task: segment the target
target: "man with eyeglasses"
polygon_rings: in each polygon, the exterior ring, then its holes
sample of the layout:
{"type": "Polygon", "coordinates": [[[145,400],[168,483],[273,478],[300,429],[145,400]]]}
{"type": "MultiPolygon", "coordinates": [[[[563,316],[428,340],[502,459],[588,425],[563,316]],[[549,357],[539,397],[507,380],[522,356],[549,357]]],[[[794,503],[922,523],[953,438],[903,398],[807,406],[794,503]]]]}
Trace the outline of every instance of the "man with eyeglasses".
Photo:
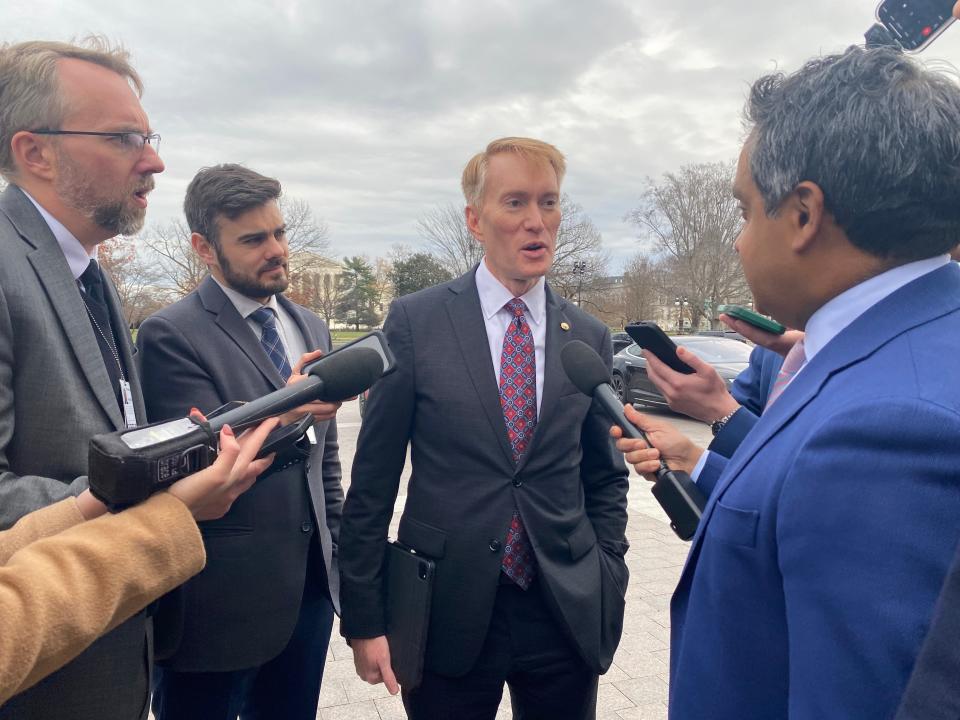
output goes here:
{"type": "MultiPolygon", "coordinates": [[[[142,227],[154,176],[165,168],[157,153],[158,140],[140,103],[142,84],[123,50],[93,38],[83,46],[37,41],[0,46],[0,172],[10,185],[0,196],[0,529],[11,526],[19,517],[85,490],[89,437],[144,422],[146,417],[130,339],[114,287],[96,263],[98,244],[117,235],[134,233],[142,227]]],[[[128,719],[146,716],[151,643],[146,616],[141,612],[102,638],[71,663],[0,708],[0,718],[82,720],[128,719]]]]}

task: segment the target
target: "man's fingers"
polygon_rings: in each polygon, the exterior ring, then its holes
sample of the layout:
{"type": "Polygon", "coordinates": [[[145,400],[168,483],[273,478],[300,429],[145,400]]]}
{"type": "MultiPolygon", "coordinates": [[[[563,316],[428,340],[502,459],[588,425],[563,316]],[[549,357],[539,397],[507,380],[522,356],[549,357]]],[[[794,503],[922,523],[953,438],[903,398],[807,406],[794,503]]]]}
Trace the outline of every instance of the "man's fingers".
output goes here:
{"type": "Polygon", "coordinates": [[[314,361],[324,354],[322,350],[316,350],[303,354],[291,370],[295,374],[301,374],[304,365],[314,361]]]}
{"type": "Polygon", "coordinates": [[[741,320],[722,313],[720,318],[726,325],[752,342],[759,345],[766,347],[777,340],[779,336],[761,329],[741,320]]]}
{"type": "Polygon", "coordinates": [[[389,656],[379,659],[379,669],[384,684],[388,691],[392,695],[398,694],[400,688],[392,669],[389,656]]]}
{"type": "Polygon", "coordinates": [[[693,369],[698,375],[711,374],[715,372],[712,366],[688,349],[683,347],[678,347],[677,353],[679,358],[693,369]]]}
{"type": "Polygon", "coordinates": [[[643,414],[638,411],[631,405],[625,405],[624,412],[627,419],[633,424],[646,432],[655,429],[656,421],[652,420],[649,416],[643,414]]]}

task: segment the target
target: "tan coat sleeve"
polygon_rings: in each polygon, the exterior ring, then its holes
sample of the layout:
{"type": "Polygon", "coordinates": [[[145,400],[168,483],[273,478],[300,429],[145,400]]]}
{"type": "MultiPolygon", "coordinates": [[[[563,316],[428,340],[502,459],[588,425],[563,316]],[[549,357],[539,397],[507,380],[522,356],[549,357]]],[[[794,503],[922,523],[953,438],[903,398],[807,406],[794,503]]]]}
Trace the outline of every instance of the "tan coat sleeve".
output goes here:
{"type": "MultiPolygon", "coordinates": [[[[90,643],[202,569],[206,560],[200,533],[187,507],[169,493],[161,492],[137,506],[115,515],[106,515],[36,541],[13,553],[0,568],[0,704],[75,658],[90,643]]],[[[25,528],[13,528],[7,533],[16,533],[10,545],[45,533],[38,527],[30,528],[31,520],[25,528]]],[[[50,512],[51,523],[69,523],[69,511],[53,509],[73,499],[53,505],[35,514],[50,512]]],[[[0,533],[0,553],[7,547],[6,533],[0,533]]]]}
{"type": "Polygon", "coordinates": [[[0,533],[0,566],[5,565],[14,553],[36,540],[53,535],[84,521],[75,498],[72,496],[51,505],[25,515],[12,527],[6,531],[0,533]]]}

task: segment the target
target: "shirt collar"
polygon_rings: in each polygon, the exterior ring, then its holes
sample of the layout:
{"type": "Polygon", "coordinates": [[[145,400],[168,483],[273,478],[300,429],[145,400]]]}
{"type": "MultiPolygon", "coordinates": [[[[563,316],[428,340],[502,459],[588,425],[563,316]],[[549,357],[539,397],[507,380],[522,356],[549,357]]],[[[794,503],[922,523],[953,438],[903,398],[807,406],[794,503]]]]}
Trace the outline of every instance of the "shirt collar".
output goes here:
{"type": "Polygon", "coordinates": [[[267,302],[262,305],[258,301],[248,297],[238,292],[211,275],[213,279],[224,292],[243,318],[246,319],[254,312],[262,307],[267,307],[272,309],[279,319],[279,309],[276,295],[271,295],[267,302]]]}
{"type": "Polygon", "coordinates": [[[59,245],[66,259],[75,280],[79,279],[82,274],[87,268],[91,259],[97,260],[97,248],[90,255],[77,238],[58,220],[44,208],[26,191],[20,188],[23,193],[33,204],[44,219],[59,245]]]}
{"type": "Polygon", "coordinates": [[[945,265],[950,261],[949,255],[942,255],[898,266],[858,284],[840,294],[819,308],[807,322],[804,345],[807,363],[835,337],[868,309],[908,283],[945,265]]]}
{"type": "MultiPolygon", "coordinates": [[[[490,271],[484,259],[479,264],[475,277],[483,315],[488,321],[500,311],[511,300],[515,297],[490,271]]],[[[538,326],[544,322],[546,305],[545,288],[545,279],[541,276],[535,285],[526,293],[520,297],[526,305],[529,312],[525,314],[527,320],[538,326]]]]}

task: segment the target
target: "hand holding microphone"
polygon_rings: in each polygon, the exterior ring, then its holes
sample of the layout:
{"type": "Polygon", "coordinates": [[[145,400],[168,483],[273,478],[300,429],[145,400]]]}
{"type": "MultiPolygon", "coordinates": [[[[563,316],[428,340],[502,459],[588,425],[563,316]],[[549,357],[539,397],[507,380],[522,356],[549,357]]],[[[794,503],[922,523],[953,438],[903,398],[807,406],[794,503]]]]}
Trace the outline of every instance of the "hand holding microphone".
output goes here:
{"type": "MultiPolygon", "coordinates": [[[[654,447],[644,432],[630,421],[625,414],[623,405],[610,384],[609,372],[598,354],[582,341],[575,340],[566,344],[561,352],[561,362],[568,377],[581,392],[594,398],[615,424],[624,437],[644,441],[650,448],[654,447]]],[[[686,540],[693,537],[707,499],[685,471],[670,469],[661,456],[650,453],[646,460],[656,479],[652,492],[671,520],[671,526],[680,538],[686,540]]]]}
{"type": "MultiPolygon", "coordinates": [[[[157,423],[139,428],[94,436],[90,444],[88,479],[91,493],[113,512],[140,502],[151,494],[211,465],[217,455],[217,434],[227,424],[236,432],[315,401],[337,402],[356,395],[367,389],[393,366],[393,358],[381,335],[375,332],[323,357],[304,368],[304,378],[283,388],[202,421],[186,418],[157,423]]],[[[298,436],[307,428],[297,423],[274,431],[285,441],[291,433],[298,436]]],[[[270,452],[277,443],[268,437],[260,453],[270,452]]],[[[303,420],[313,421],[308,414],[303,420]]]]}

